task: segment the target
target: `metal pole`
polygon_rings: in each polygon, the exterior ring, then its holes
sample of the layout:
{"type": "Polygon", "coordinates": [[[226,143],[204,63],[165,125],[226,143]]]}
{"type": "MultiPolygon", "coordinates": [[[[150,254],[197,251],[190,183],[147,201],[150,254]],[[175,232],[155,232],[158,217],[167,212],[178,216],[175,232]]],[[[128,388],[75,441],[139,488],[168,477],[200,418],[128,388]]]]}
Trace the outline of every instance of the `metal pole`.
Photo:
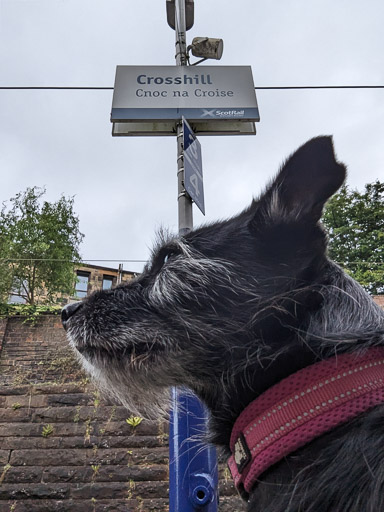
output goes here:
{"type": "MultiPolygon", "coordinates": [[[[181,121],[177,126],[177,140],[178,194],[178,208],[179,234],[182,236],[192,230],[193,224],[192,201],[186,193],[184,186],[183,142],[182,140],[183,134],[181,121]]],[[[185,7],[185,0],[175,0],[175,29],[176,41],[175,45],[176,51],[175,59],[178,66],[187,66],[186,49],[186,30],[185,7]]]]}
{"type": "MultiPolygon", "coordinates": [[[[216,451],[213,447],[202,448],[202,443],[198,440],[206,433],[207,419],[206,410],[197,398],[187,391],[181,392],[175,388],[172,391],[172,406],[170,426],[169,471],[170,487],[169,491],[170,501],[170,512],[217,512],[218,498],[218,477],[216,451]]],[[[181,121],[177,127],[177,158],[179,235],[183,236],[193,229],[192,200],[185,191],[184,184],[183,131],[181,121]]],[[[185,0],[175,0],[176,65],[187,66],[186,49],[185,0]]]]}
{"type": "Polygon", "coordinates": [[[178,191],[178,217],[179,235],[183,236],[193,229],[193,220],[192,201],[186,192],[184,185],[184,168],[183,145],[183,135],[182,122],[179,122],[177,126],[177,169],[178,191]]]}

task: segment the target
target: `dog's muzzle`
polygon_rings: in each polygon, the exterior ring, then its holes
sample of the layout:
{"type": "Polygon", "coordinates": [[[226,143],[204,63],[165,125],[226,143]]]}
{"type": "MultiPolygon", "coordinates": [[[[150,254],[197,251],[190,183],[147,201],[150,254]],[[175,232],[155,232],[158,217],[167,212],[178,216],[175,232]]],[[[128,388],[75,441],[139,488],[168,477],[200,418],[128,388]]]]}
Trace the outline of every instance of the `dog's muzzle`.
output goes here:
{"type": "Polygon", "coordinates": [[[74,302],[76,303],[71,303],[66,305],[62,310],[61,314],[61,318],[64,329],[67,330],[69,324],[69,320],[75,313],[81,309],[83,305],[82,302],[74,302]]]}

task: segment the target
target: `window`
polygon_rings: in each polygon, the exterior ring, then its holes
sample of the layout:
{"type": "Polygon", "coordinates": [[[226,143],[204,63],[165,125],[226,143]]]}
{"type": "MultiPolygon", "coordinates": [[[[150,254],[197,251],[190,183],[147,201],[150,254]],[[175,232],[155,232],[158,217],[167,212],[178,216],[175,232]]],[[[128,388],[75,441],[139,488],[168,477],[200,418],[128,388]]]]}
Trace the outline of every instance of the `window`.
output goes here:
{"type": "Polygon", "coordinates": [[[75,288],[75,296],[79,298],[82,298],[87,296],[88,286],[89,282],[90,274],[89,272],[79,271],[77,271],[77,280],[75,288]]]}
{"type": "Polygon", "coordinates": [[[112,288],[113,282],[113,276],[105,275],[103,275],[102,288],[103,290],[107,290],[112,288]]]}
{"type": "Polygon", "coordinates": [[[14,279],[13,285],[9,296],[8,303],[22,304],[26,304],[27,301],[26,298],[27,293],[28,289],[28,282],[25,280],[22,282],[16,279],[14,279]]]}
{"type": "Polygon", "coordinates": [[[26,298],[21,296],[16,293],[11,293],[11,295],[9,297],[8,303],[13,304],[26,304],[26,298]]]}

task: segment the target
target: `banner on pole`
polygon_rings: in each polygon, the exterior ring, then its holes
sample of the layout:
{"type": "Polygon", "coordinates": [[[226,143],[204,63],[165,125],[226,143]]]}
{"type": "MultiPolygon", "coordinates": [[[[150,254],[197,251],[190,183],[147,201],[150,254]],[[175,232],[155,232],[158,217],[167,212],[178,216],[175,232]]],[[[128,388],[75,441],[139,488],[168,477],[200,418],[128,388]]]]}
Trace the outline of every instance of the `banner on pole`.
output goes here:
{"type": "Polygon", "coordinates": [[[185,118],[183,116],[183,143],[184,165],[184,186],[187,192],[203,214],[205,216],[204,192],[201,147],[200,143],[197,139],[185,118]]]}

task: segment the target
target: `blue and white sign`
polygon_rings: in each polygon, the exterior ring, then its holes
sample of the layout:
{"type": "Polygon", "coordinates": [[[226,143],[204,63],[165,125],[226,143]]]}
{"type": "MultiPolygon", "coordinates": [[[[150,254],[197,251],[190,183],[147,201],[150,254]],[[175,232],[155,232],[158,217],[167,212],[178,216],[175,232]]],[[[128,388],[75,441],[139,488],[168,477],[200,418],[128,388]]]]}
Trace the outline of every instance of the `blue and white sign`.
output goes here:
{"type": "Polygon", "coordinates": [[[183,124],[184,165],[184,186],[187,192],[196,204],[204,216],[205,214],[204,193],[201,148],[200,142],[197,139],[191,128],[183,116],[182,120],[183,124]]]}

